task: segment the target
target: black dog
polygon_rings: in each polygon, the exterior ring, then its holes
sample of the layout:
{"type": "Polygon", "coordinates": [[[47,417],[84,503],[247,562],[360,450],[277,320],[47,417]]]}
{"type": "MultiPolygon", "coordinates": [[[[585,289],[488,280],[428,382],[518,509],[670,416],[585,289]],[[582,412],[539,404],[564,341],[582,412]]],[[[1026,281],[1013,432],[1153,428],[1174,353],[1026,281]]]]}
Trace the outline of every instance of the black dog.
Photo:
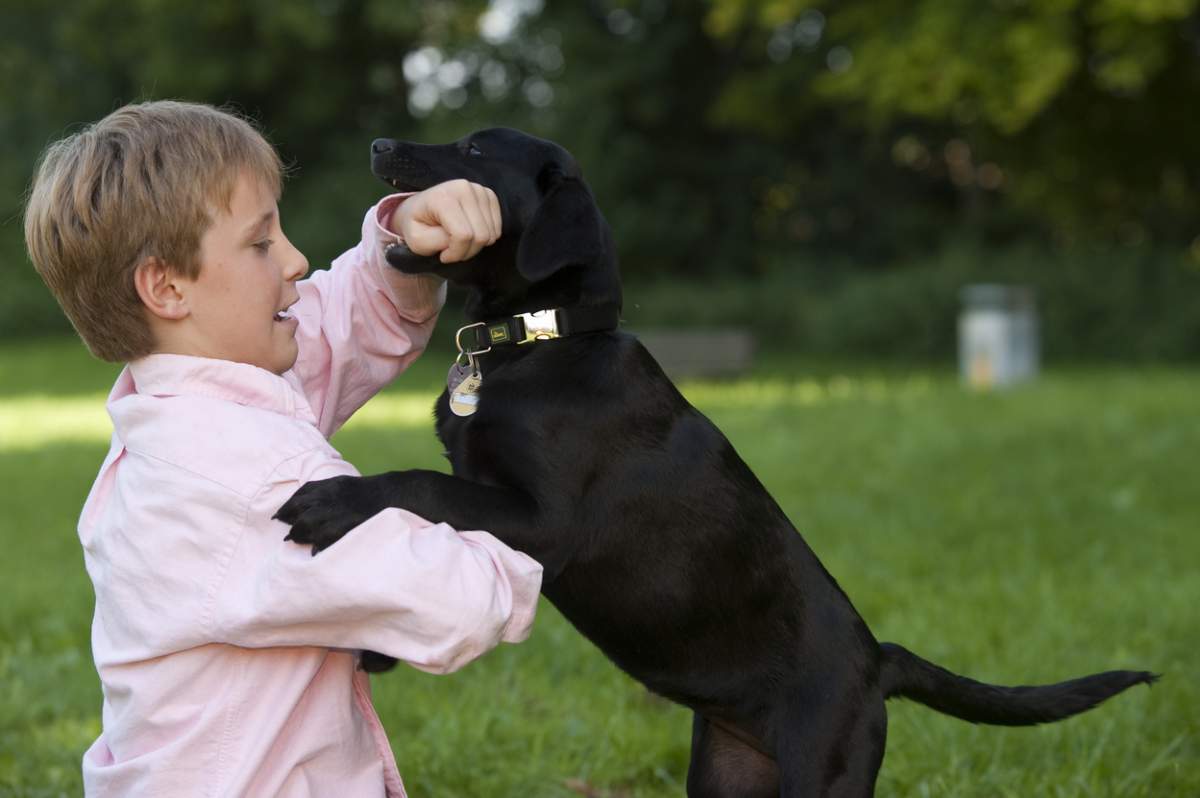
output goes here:
{"type": "MultiPolygon", "coordinates": [[[[455,476],[420,469],[306,484],[278,513],[298,542],[324,548],[384,507],[398,506],[459,528],[483,528],[544,564],[544,595],[616,664],[652,690],[695,711],[687,791],[694,796],[871,796],[886,744],[885,699],[899,695],[973,723],[1032,725],[1072,716],[1137,683],[1154,681],[1149,672],[1115,671],[1042,687],[997,687],[959,677],[891,643],[878,644],[852,604],[724,436],[684,399],[635,337],[615,330],[622,296],[610,234],[574,159],[562,147],[515,131],[491,128],[442,147],[378,140],[373,145],[373,172],[397,188],[417,190],[460,177],[491,187],[500,199],[504,226],[501,239],[469,262],[447,266],[394,247],[388,261],[405,272],[435,271],[468,288],[467,316],[477,324],[459,331],[460,348],[475,355],[481,380],[475,393],[459,391],[457,415],[444,392],[436,404],[437,429],[455,476]]],[[[375,654],[364,667],[381,668],[388,660],[375,654]]]]}

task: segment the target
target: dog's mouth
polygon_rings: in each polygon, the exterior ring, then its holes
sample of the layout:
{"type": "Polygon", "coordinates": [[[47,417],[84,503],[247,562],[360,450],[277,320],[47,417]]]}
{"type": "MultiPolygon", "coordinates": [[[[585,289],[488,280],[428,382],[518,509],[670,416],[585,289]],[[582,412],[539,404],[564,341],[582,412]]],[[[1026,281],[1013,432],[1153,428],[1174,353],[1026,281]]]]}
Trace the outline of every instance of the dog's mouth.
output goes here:
{"type": "Polygon", "coordinates": [[[437,182],[428,166],[421,161],[391,153],[377,157],[372,169],[373,173],[397,191],[414,192],[425,190],[437,182]]]}
{"type": "Polygon", "coordinates": [[[424,190],[427,186],[420,185],[412,181],[398,177],[390,178],[381,178],[392,187],[398,191],[405,192],[414,192],[424,190]]]}
{"type": "Polygon", "coordinates": [[[377,139],[372,142],[371,170],[374,175],[398,191],[417,192],[429,188],[439,182],[435,177],[435,171],[420,153],[420,145],[389,139],[377,139]]]}

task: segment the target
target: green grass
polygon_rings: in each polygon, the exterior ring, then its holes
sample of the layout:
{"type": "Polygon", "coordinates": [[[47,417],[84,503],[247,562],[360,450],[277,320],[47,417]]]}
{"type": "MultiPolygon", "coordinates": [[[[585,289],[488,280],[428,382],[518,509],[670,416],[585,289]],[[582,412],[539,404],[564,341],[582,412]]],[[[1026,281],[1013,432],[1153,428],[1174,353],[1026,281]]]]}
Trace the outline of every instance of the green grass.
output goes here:
{"type": "MultiPolygon", "coordinates": [[[[776,356],[744,381],[684,384],[685,393],[726,432],[846,590],[880,639],[895,640],[954,670],[985,680],[1033,684],[1116,667],[1149,668],[1165,675],[1153,689],[1139,688],[1080,718],[1036,729],[974,727],[902,701],[890,704],[889,746],[877,793],[885,796],[1200,796],[1200,662],[1200,514],[1196,464],[1200,443],[1200,373],[1178,370],[1052,372],[1033,385],[1006,393],[976,396],[962,391],[947,371],[805,369],[776,356]]],[[[90,360],[74,341],[0,346],[0,544],[0,586],[0,795],[80,795],[78,759],[99,730],[100,691],[88,650],[92,597],[73,526],[105,448],[109,428],[101,405],[115,369],[90,360]]],[[[521,646],[503,646],[456,675],[437,677],[402,668],[375,680],[376,701],[411,793],[441,796],[681,796],[689,748],[689,716],[624,677],[543,602],[533,636],[521,646]]],[[[443,467],[427,413],[449,359],[435,352],[365,409],[334,440],[350,460],[367,472],[407,465],[443,467]]]]}

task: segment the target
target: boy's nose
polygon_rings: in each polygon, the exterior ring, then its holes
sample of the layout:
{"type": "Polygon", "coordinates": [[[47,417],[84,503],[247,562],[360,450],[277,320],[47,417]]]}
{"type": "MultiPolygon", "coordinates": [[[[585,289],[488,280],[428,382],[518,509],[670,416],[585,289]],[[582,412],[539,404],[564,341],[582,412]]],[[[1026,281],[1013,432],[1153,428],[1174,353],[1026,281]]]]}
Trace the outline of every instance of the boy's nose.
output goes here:
{"type": "Polygon", "coordinates": [[[303,278],[309,272],[309,263],[306,257],[297,250],[295,259],[289,274],[289,279],[294,280],[303,278]]]}
{"type": "Polygon", "coordinates": [[[292,245],[290,255],[284,263],[284,279],[288,281],[294,281],[303,278],[307,273],[309,269],[309,263],[305,255],[292,245]]]}
{"type": "Polygon", "coordinates": [[[371,146],[373,154],[378,155],[392,151],[394,148],[394,141],[390,139],[379,138],[374,140],[371,146]]]}

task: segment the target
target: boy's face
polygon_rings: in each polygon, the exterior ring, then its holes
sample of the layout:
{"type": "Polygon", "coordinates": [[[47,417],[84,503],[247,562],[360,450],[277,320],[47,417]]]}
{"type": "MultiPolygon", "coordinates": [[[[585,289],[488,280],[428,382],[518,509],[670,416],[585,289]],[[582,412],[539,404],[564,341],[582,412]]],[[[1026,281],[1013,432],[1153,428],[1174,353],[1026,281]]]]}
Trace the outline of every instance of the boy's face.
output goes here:
{"type": "Polygon", "coordinates": [[[235,185],[228,213],[218,208],[213,223],[202,237],[199,256],[200,272],[196,280],[187,282],[187,297],[191,326],[189,337],[198,349],[194,354],[251,364],[280,375],[292,367],[299,351],[294,337],[299,321],[284,311],[300,298],[294,283],[308,272],[307,260],[282,233],[276,200],[270,189],[244,172],[235,185]]]}

